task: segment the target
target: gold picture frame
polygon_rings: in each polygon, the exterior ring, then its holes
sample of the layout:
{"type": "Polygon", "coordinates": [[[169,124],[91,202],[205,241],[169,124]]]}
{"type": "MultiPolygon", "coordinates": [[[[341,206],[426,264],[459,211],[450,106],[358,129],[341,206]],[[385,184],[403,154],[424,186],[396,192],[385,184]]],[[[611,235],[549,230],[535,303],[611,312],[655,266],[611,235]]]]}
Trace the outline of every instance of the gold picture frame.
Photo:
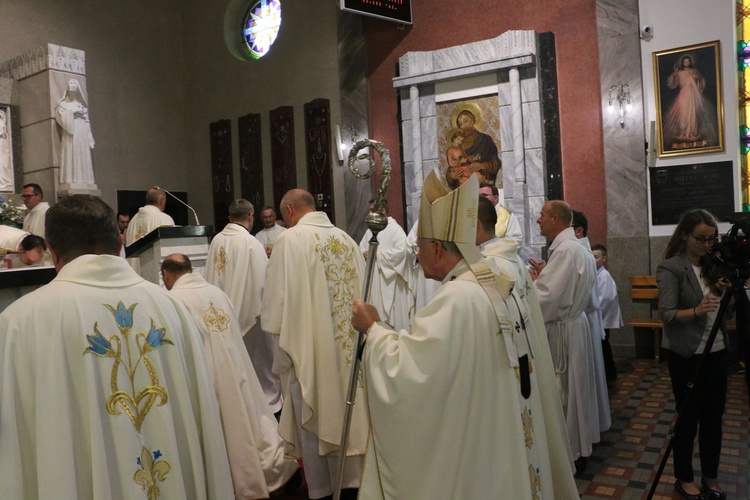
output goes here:
{"type": "Polygon", "coordinates": [[[653,53],[655,89],[657,144],[658,157],[665,157],[720,152],[725,150],[723,104],[721,89],[721,74],[720,43],[718,40],[700,44],[675,48],[653,53]]]}

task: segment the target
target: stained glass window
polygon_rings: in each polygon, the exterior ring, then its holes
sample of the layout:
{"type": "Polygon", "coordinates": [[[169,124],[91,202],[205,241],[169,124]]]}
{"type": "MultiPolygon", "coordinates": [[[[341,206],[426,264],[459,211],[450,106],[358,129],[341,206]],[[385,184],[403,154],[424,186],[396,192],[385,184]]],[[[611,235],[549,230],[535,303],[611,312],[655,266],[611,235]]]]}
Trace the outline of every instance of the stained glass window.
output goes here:
{"type": "Polygon", "coordinates": [[[750,0],[738,0],[736,4],[737,40],[737,51],[739,92],[738,96],[739,112],[740,158],[742,199],[742,205],[743,211],[750,211],[750,178],[748,167],[750,160],[750,40],[750,0]]]}
{"type": "Polygon", "coordinates": [[[243,25],[243,36],[245,47],[253,58],[258,59],[267,54],[277,37],[281,23],[281,5],[280,0],[259,0],[251,4],[244,18],[243,25]]]}

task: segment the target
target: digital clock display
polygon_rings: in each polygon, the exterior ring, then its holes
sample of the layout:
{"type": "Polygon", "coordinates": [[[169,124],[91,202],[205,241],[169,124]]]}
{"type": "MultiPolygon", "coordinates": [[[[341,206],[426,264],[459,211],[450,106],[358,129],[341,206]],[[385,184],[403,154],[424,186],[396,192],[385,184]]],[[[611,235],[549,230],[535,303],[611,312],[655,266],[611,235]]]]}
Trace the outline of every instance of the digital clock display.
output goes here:
{"type": "Polygon", "coordinates": [[[404,24],[412,24],[411,0],[340,0],[340,6],[341,10],[359,13],[360,14],[379,18],[404,24]]]}

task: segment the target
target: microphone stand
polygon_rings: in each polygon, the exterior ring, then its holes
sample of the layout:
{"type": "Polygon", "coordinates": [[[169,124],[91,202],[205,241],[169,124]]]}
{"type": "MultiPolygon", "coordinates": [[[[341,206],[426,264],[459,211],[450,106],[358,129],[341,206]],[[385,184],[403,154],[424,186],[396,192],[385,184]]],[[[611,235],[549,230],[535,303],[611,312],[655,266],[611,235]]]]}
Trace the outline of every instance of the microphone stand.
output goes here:
{"type": "MultiPolygon", "coordinates": [[[[365,139],[354,144],[348,158],[348,164],[350,172],[359,179],[369,179],[375,173],[375,164],[370,155],[365,154],[356,156],[360,150],[367,147],[371,147],[377,151],[381,157],[382,166],[380,187],[373,208],[364,221],[372,233],[372,237],[369,241],[367,265],[363,294],[363,301],[368,302],[371,280],[377,256],[378,241],[377,236],[387,225],[387,218],[381,211],[385,193],[390,181],[390,171],[391,167],[389,151],[380,142],[369,139],[365,139]],[[356,168],[355,164],[358,159],[369,159],[369,170],[364,174],[360,174],[356,168]]],[[[352,361],[340,445],[338,461],[338,469],[334,493],[334,500],[340,500],[345,466],[347,448],[352,415],[356,397],[356,392],[365,340],[364,332],[357,332],[354,355],[352,361]]]]}
{"type": "Polygon", "coordinates": [[[189,209],[192,213],[195,219],[196,225],[200,225],[196,211],[189,205],[167,190],[158,186],[152,186],[156,189],[162,190],[163,191],[167,194],[189,209]]]}

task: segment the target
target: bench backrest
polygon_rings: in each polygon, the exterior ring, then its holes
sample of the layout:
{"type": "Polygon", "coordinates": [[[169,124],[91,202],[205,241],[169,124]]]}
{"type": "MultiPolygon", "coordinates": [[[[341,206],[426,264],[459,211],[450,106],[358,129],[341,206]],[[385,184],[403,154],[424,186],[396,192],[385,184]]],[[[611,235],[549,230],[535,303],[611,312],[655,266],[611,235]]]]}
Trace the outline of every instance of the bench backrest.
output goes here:
{"type": "Polygon", "coordinates": [[[655,276],[631,276],[631,297],[633,300],[650,301],[658,301],[658,290],[655,276]]]}

